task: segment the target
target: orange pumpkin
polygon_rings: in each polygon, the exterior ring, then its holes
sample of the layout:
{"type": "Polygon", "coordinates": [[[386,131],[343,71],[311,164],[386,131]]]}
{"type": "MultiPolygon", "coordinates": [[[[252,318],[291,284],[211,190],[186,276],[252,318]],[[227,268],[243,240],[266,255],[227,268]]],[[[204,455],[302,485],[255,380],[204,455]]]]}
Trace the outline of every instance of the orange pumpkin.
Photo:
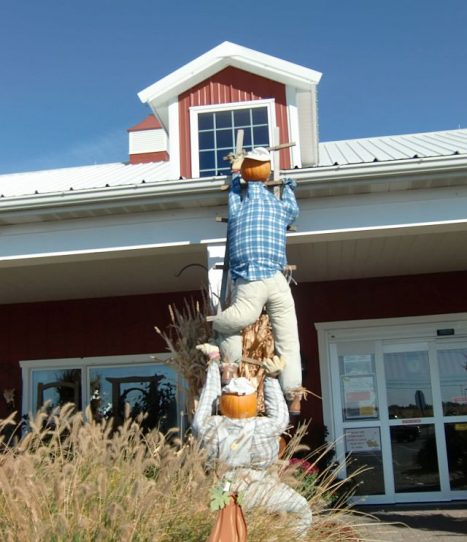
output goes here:
{"type": "Polygon", "coordinates": [[[220,398],[219,408],[222,415],[231,418],[240,419],[254,417],[257,415],[257,394],[253,393],[246,395],[240,395],[228,393],[223,393],[220,398]]]}
{"type": "Polygon", "coordinates": [[[245,158],[242,163],[241,170],[241,175],[244,180],[249,181],[266,181],[269,179],[271,172],[271,162],[267,161],[261,161],[248,158],[245,158]]]}

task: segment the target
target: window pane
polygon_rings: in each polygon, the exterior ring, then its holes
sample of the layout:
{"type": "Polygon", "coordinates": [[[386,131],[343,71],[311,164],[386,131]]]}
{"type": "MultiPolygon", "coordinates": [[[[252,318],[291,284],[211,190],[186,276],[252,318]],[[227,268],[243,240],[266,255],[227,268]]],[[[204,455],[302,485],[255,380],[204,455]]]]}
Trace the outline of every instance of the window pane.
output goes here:
{"type": "Polygon", "coordinates": [[[427,492],[440,490],[440,485],[437,456],[436,441],[434,425],[428,424],[426,425],[417,426],[417,433],[413,435],[410,439],[400,439],[400,426],[394,426],[390,428],[395,490],[397,492],[427,492]]]}
{"type": "Polygon", "coordinates": [[[200,177],[211,177],[216,176],[216,170],[206,170],[204,171],[200,171],[200,177]]]}
{"type": "Polygon", "coordinates": [[[428,417],[433,416],[432,395],[428,355],[428,351],[416,351],[412,352],[388,353],[384,354],[384,364],[386,377],[389,418],[394,419],[428,417]]]}
{"type": "Polygon", "coordinates": [[[445,433],[451,490],[467,490],[467,423],[451,423],[445,424],[445,433]]]}
{"type": "Polygon", "coordinates": [[[71,368],[69,369],[37,370],[32,370],[33,396],[33,407],[39,409],[45,402],[50,401],[50,411],[54,408],[65,404],[71,402],[76,404],[78,409],[81,409],[81,370],[77,368],[71,368]]]}
{"type": "Polygon", "coordinates": [[[252,141],[251,128],[245,128],[244,131],[244,136],[243,147],[248,150],[251,150],[252,146],[252,141]]]}
{"type": "Polygon", "coordinates": [[[158,426],[164,431],[177,425],[176,382],[176,374],[173,369],[162,365],[134,365],[130,366],[110,367],[94,367],[89,370],[91,402],[91,409],[96,420],[113,417],[118,425],[124,418],[125,407],[129,409],[130,417],[135,417],[142,413],[148,413],[141,425],[147,430],[158,426]]]}
{"type": "Polygon", "coordinates": [[[457,348],[453,349],[442,350],[438,352],[438,358],[441,388],[443,411],[445,416],[467,415],[467,348],[457,348]]]}
{"type": "Polygon", "coordinates": [[[200,132],[199,135],[199,148],[200,150],[209,149],[213,149],[214,147],[214,133],[213,131],[210,131],[206,132],[200,132]]]}
{"type": "Polygon", "coordinates": [[[267,107],[261,107],[259,108],[253,108],[252,111],[253,124],[257,125],[258,124],[268,124],[268,118],[267,107]]]}
{"type": "Polygon", "coordinates": [[[254,140],[253,142],[255,147],[262,146],[268,146],[269,144],[269,137],[268,128],[267,126],[263,126],[261,127],[254,127],[253,130],[253,134],[254,140]]]}
{"type": "Polygon", "coordinates": [[[218,130],[216,133],[216,144],[217,148],[222,148],[230,150],[233,150],[234,147],[232,131],[230,128],[226,130],[218,130]]]}
{"type": "Polygon", "coordinates": [[[227,155],[227,151],[225,150],[219,150],[217,153],[217,171],[221,170],[230,171],[230,163],[222,158],[227,155]]]}
{"type": "Polygon", "coordinates": [[[251,124],[251,119],[250,117],[251,109],[243,109],[239,110],[235,110],[234,113],[234,124],[236,128],[244,127],[246,126],[250,126],[251,124]]]}
{"type": "Polygon", "coordinates": [[[199,162],[200,170],[215,169],[216,165],[215,162],[215,156],[214,151],[205,151],[199,153],[199,162]]]}
{"type": "Polygon", "coordinates": [[[200,130],[204,130],[213,129],[214,127],[214,114],[212,113],[200,113],[198,116],[198,129],[200,130]]]}
{"type": "Polygon", "coordinates": [[[340,378],[341,380],[341,393],[343,409],[343,420],[379,419],[379,409],[375,365],[374,342],[361,341],[353,343],[341,343],[337,345],[338,353],[340,378]]]}
{"type": "Polygon", "coordinates": [[[350,428],[344,431],[347,460],[347,475],[350,475],[360,469],[363,471],[356,475],[355,481],[359,484],[355,494],[366,495],[385,494],[384,482],[382,452],[380,429],[379,427],[350,428]]]}
{"type": "Polygon", "coordinates": [[[232,127],[232,112],[230,111],[220,111],[222,112],[217,112],[215,113],[216,117],[216,129],[232,127]]]}

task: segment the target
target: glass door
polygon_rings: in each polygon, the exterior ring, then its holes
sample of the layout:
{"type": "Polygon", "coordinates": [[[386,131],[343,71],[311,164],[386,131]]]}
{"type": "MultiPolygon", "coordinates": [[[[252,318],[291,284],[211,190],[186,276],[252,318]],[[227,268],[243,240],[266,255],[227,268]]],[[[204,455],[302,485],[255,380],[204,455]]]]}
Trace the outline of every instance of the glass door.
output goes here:
{"type": "Polygon", "coordinates": [[[423,341],[402,341],[390,340],[346,341],[330,344],[333,405],[337,454],[345,460],[347,476],[365,468],[358,476],[357,495],[364,496],[367,503],[429,501],[467,498],[467,341],[447,343],[443,338],[423,341]]]}
{"type": "MultiPolygon", "coordinates": [[[[441,492],[441,483],[439,466],[436,428],[437,418],[434,406],[433,380],[429,345],[425,343],[393,344],[389,343],[383,346],[383,359],[387,406],[388,440],[390,444],[390,454],[392,470],[392,481],[388,484],[395,501],[413,500],[412,493],[432,494],[441,492]]],[[[429,495],[430,498],[438,498],[441,496],[429,495]]]]}
{"type": "Polygon", "coordinates": [[[381,404],[383,389],[381,385],[380,368],[378,362],[378,350],[375,341],[351,341],[331,345],[333,381],[336,387],[332,394],[334,403],[334,412],[339,413],[335,418],[335,429],[338,437],[336,441],[336,450],[338,457],[345,457],[347,475],[356,477],[358,495],[381,495],[385,493],[385,474],[384,470],[381,408],[381,404]]]}
{"type": "Polygon", "coordinates": [[[443,423],[442,432],[445,443],[447,466],[449,481],[449,488],[453,496],[460,498],[465,498],[467,494],[467,346],[454,344],[449,347],[445,346],[438,348],[437,355],[443,423]]]}

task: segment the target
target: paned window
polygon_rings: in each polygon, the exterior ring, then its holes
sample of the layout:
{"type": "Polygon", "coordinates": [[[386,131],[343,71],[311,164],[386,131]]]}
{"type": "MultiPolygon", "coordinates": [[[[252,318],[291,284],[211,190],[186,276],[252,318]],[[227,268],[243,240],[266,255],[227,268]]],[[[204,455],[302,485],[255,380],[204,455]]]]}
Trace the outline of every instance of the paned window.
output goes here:
{"type": "Polygon", "coordinates": [[[126,410],[131,417],[136,417],[143,412],[147,413],[142,425],[147,429],[158,427],[165,431],[172,427],[183,425],[182,415],[183,391],[183,384],[175,371],[162,361],[156,361],[147,355],[119,356],[59,360],[29,361],[22,362],[24,387],[23,412],[33,412],[46,405],[47,413],[67,403],[74,403],[79,411],[89,406],[93,418],[97,421],[111,417],[117,427],[123,420],[126,410]]]}
{"type": "Polygon", "coordinates": [[[235,150],[238,130],[244,130],[243,148],[248,151],[255,147],[268,147],[271,143],[271,126],[273,126],[272,111],[272,101],[260,101],[259,104],[250,101],[246,104],[228,104],[227,106],[205,107],[192,108],[192,152],[194,156],[194,174],[205,177],[230,174],[230,163],[223,158],[235,150]]]}

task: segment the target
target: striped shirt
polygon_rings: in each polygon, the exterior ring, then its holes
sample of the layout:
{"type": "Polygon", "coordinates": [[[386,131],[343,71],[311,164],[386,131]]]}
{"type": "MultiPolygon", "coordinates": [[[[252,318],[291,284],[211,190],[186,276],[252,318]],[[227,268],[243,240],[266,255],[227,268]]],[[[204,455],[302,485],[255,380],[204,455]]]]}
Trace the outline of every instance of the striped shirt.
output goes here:
{"type": "Polygon", "coordinates": [[[287,405],[277,379],[266,377],[264,387],[264,393],[266,412],[266,416],[242,419],[235,419],[213,414],[216,402],[221,393],[220,372],[217,364],[213,363],[208,368],[206,384],[203,388],[198,406],[196,410],[192,426],[193,432],[207,450],[210,462],[218,460],[230,467],[241,467],[266,468],[277,460],[279,448],[278,438],[285,430],[289,422],[289,417],[287,405]]]}
{"type": "Polygon", "coordinates": [[[243,198],[240,182],[240,176],[233,178],[228,200],[229,210],[228,230],[229,248],[229,263],[232,279],[242,278],[248,281],[260,280],[272,277],[278,271],[282,271],[287,262],[286,255],[286,229],[297,217],[299,212],[294,193],[296,182],[291,179],[285,179],[283,189],[282,198],[278,199],[262,182],[248,182],[246,194],[243,198]]]}

